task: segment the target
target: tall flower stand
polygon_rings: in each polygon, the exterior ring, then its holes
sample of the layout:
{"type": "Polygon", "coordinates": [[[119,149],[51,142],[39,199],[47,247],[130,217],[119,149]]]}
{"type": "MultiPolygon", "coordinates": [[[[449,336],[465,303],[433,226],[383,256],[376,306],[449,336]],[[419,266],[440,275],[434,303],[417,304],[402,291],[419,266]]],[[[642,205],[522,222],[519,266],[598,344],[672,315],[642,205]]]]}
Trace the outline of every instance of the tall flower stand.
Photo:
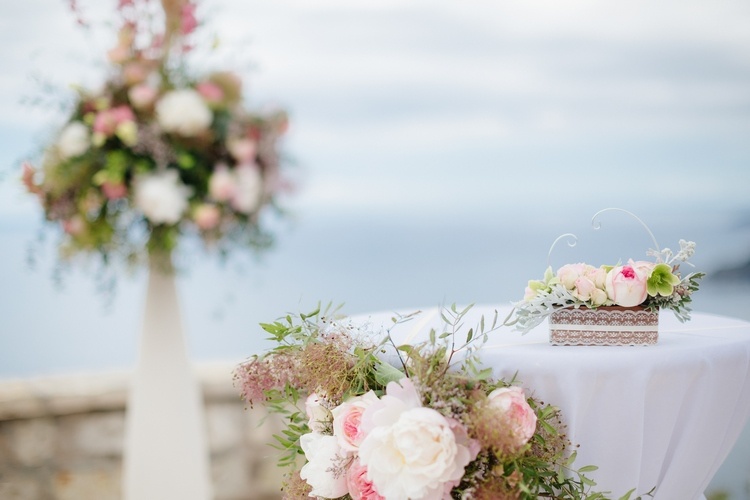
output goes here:
{"type": "Polygon", "coordinates": [[[123,480],[123,500],[208,500],[211,496],[209,460],[201,392],[187,356],[173,269],[169,257],[159,259],[151,257],[147,294],[138,361],[131,383],[126,416],[123,480]]]}

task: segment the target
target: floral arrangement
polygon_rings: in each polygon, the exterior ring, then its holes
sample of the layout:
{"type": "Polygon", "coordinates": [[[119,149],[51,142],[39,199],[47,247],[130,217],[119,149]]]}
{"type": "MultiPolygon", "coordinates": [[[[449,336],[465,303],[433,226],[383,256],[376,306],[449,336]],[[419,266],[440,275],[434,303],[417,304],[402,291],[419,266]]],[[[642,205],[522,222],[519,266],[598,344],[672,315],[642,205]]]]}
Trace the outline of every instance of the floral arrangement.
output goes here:
{"type": "MultiPolygon", "coordinates": [[[[454,306],[443,311],[445,332],[430,331],[429,339],[419,344],[396,345],[388,331],[355,324],[329,308],[321,313],[320,307],[310,314],[289,315],[275,322],[261,325],[278,346],[238,366],[234,381],[249,405],[259,403],[283,417],[286,426],[281,434],[274,436],[279,465],[291,468],[282,489],[287,500],[304,498],[370,500],[497,499],[535,499],[539,498],[606,499],[605,493],[591,491],[595,483],[585,475],[597,467],[572,468],[575,457],[565,436],[559,410],[528,395],[514,381],[492,380],[492,369],[482,367],[479,353],[489,334],[499,328],[496,314],[491,326],[486,327],[484,318],[464,336],[459,331],[469,308],[459,310],[454,306]]],[[[411,320],[417,313],[393,318],[394,325],[411,320]]],[[[632,490],[620,500],[630,499],[632,490]]]]}
{"type": "Polygon", "coordinates": [[[281,110],[262,115],[248,112],[242,106],[243,99],[241,79],[233,72],[219,71],[208,74],[193,74],[187,70],[184,57],[194,49],[190,40],[198,26],[195,3],[190,0],[162,0],[161,4],[147,0],[118,0],[120,24],[116,45],[106,53],[111,71],[103,86],[95,91],[77,88],[71,114],[51,145],[46,149],[39,168],[24,164],[23,180],[28,190],[39,198],[47,219],[63,228],[62,256],[80,253],[99,253],[106,263],[116,254],[135,262],[146,253],[170,253],[184,233],[198,234],[207,245],[226,253],[235,244],[258,247],[267,245],[270,236],[261,229],[259,215],[265,206],[272,205],[284,182],[279,173],[278,141],[288,125],[286,116],[281,110]]]}
{"type": "Polygon", "coordinates": [[[553,273],[551,266],[547,269],[542,280],[529,280],[523,301],[517,303],[511,315],[515,315],[514,319],[507,319],[506,323],[525,333],[538,325],[548,316],[558,309],[584,307],[594,309],[611,306],[618,306],[627,308],[640,307],[650,311],[665,309],[672,310],[678,319],[683,322],[689,320],[691,296],[699,287],[699,281],[705,273],[695,272],[682,276],[680,270],[680,263],[691,265],[689,260],[695,253],[695,242],[679,240],[680,250],[676,253],[668,248],[660,249],[650,230],[632,213],[619,209],[605,209],[595,214],[594,219],[605,210],[619,210],[627,213],[641,222],[652,237],[656,249],[650,249],[646,255],[653,257],[654,261],[635,261],[631,259],[625,264],[594,266],[584,263],[566,264],[553,273]]]}

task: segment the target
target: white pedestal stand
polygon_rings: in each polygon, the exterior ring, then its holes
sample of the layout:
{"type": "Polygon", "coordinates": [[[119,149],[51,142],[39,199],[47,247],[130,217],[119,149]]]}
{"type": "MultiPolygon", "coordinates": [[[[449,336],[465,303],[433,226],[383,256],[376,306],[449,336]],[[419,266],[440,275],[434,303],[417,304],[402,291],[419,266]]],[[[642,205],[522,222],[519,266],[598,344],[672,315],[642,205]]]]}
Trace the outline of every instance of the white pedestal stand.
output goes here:
{"type": "Polygon", "coordinates": [[[156,265],[152,259],[149,271],[148,287],[139,356],[137,367],[132,379],[126,415],[125,444],[123,463],[123,500],[208,500],[211,496],[209,460],[201,394],[186,353],[174,276],[167,259],[165,266],[156,265]]]}

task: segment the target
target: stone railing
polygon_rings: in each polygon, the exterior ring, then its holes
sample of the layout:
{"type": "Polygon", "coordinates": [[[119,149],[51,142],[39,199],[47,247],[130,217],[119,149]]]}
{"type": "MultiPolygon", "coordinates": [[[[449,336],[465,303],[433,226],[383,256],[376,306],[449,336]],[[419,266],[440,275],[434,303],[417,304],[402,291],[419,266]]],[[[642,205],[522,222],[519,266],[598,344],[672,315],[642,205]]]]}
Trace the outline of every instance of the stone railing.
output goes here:
{"type": "MultiPolygon", "coordinates": [[[[121,495],[121,467],[126,401],[129,378],[127,373],[107,373],[103,374],[66,376],[0,381],[0,499],[47,500],[59,499],[92,500],[120,499],[121,495]]],[[[247,409],[232,385],[232,364],[198,365],[196,372],[202,386],[206,411],[206,424],[210,449],[214,498],[218,500],[267,500],[280,498],[279,491],[283,470],[276,468],[275,450],[268,446],[272,434],[280,429],[278,421],[268,417],[261,409],[247,409]]]]}

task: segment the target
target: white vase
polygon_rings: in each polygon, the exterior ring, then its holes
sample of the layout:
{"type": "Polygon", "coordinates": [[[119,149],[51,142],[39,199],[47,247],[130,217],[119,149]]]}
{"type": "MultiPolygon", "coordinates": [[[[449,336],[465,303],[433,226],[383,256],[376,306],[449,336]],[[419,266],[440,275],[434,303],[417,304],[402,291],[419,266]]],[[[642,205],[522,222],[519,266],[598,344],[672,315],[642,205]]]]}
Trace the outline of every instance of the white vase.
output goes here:
{"type": "Polygon", "coordinates": [[[187,355],[174,276],[169,259],[165,259],[160,266],[153,258],[150,264],[147,293],[137,365],[131,383],[126,415],[125,444],[123,462],[123,500],[208,500],[211,496],[209,461],[201,392],[187,355]]]}

